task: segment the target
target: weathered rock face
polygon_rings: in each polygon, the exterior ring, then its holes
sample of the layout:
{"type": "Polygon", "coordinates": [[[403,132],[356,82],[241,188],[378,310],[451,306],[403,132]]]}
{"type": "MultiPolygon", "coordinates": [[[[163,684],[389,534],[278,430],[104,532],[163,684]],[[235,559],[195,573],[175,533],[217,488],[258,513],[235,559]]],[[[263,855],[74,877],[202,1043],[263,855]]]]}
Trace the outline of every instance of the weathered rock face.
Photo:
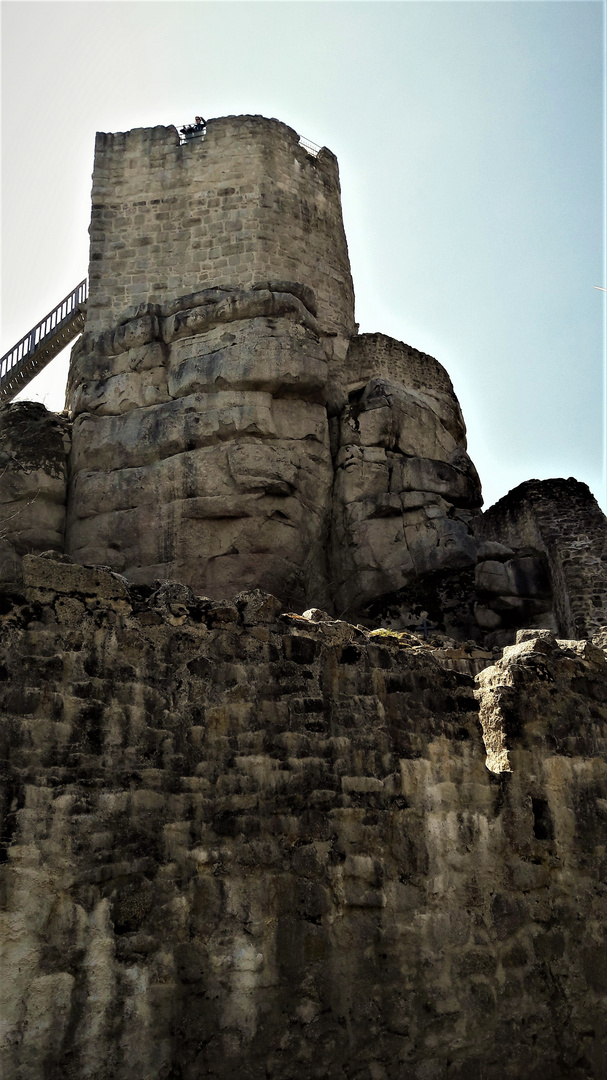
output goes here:
{"type": "Polygon", "coordinates": [[[39,553],[46,550],[63,551],[66,508],[67,459],[70,447],[70,425],[68,419],[50,413],[39,403],[22,402],[8,405],[0,405],[0,585],[21,582],[21,559],[25,553],[39,553]]]}
{"type": "Polygon", "coordinates": [[[254,289],[211,289],[153,309],[96,340],[85,336],[72,361],[68,399],[74,419],[67,549],[80,563],[103,563],[139,582],[178,577],[200,591],[220,599],[251,583],[273,590],[293,604],[327,603],[325,556],[333,475],[326,408],[327,358],[320,339],[313,298],[305,287],[289,282],[267,283],[254,289]]]}
{"type": "Polygon", "coordinates": [[[382,335],[364,335],[353,340],[342,377],[346,388],[357,373],[364,377],[374,372],[392,371],[392,375],[379,374],[349,391],[350,403],[340,412],[333,508],[332,569],[338,611],[357,610],[368,601],[393,592],[432,571],[460,569],[475,564],[476,545],[470,526],[482,501],[478,476],[466,452],[465,425],[448,375],[434,359],[382,335]]]}
{"type": "Polygon", "coordinates": [[[449,376],[434,359],[382,335],[357,335],[336,159],[327,149],[311,155],[288,126],[258,117],[232,117],[209,121],[204,136],[181,145],[175,129],[157,128],[97,137],[95,160],[87,332],[74,353],[67,398],[74,425],[66,549],[78,562],[106,564],[139,583],[173,576],[216,598],[252,585],[265,587],[290,604],[352,611],[429,573],[472,566],[476,557],[470,522],[481,502],[479,479],[465,451],[465,427],[449,376]]]}
{"type": "Polygon", "coordinates": [[[258,591],[220,602],[200,599],[182,584],[146,590],[108,572],[30,556],[24,560],[25,592],[2,605],[2,679],[4,788],[2,890],[2,1073],[23,1080],[189,1077],[366,1078],[602,1078],[607,1052],[604,1012],[606,984],[604,807],[607,803],[607,666],[602,648],[546,637],[523,642],[478,677],[478,696],[493,771],[487,770],[472,680],[439,667],[430,648],[404,635],[373,634],[310,612],[310,618],[282,615],[276,600],[258,591]]]}
{"type": "MultiPolygon", "coordinates": [[[[399,382],[376,376],[346,397],[344,372],[332,362],[311,291],[298,283],[270,282],[249,290],[211,289],[162,305],[147,306],[137,317],[94,340],[86,334],[72,356],[68,400],[74,421],[67,550],[78,562],[107,564],[137,583],[175,576],[217,598],[255,582],[294,604],[336,606],[338,611],[355,609],[432,571],[460,569],[474,564],[477,549],[470,527],[481,499],[479,479],[465,450],[465,427],[449,378],[436,361],[387,338],[399,382]],[[335,430],[331,457],[330,427],[335,430]]],[[[358,367],[366,374],[385,365],[374,334],[358,367]]],[[[351,374],[362,346],[357,338],[353,360],[344,367],[351,374]]]]}

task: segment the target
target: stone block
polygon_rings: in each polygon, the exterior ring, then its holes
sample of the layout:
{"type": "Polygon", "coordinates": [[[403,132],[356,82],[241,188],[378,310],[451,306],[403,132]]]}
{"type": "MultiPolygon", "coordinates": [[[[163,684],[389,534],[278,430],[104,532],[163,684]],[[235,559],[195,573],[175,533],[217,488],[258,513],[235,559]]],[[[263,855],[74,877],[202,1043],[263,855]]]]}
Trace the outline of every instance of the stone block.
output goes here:
{"type": "Polygon", "coordinates": [[[75,593],[107,599],[118,599],[129,600],[128,584],[123,577],[100,568],[81,566],[75,563],[56,560],[51,552],[49,557],[25,555],[23,559],[23,582],[27,589],[48,591],[60,594],[70,595],[75,593]]]}

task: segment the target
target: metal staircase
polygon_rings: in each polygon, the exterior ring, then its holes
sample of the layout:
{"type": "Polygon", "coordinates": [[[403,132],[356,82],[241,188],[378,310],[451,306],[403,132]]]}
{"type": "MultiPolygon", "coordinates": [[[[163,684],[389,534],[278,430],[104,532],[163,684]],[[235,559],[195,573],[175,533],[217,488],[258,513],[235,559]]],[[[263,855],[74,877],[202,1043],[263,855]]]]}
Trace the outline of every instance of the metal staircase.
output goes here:
{"type": "Polygon", "coordinates": [[[88,284],[86,279],[81,282],[40,322],[7,353],[0,359],[0,403],[9,402],[71,341],[81,333],[84,326],[86,303],[88,296],[88,284]]]}

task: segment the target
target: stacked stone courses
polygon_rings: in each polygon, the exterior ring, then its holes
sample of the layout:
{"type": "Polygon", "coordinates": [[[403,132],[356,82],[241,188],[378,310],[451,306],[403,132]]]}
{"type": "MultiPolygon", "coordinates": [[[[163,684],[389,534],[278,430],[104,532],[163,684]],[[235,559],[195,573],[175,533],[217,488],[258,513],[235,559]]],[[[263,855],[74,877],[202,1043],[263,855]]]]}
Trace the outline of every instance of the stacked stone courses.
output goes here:
{"type": "Polygon", "coordinates": [[[375,376],[382,376],[403,384],[416,390],[433,391],[454,395],[453,384],[445,368],[434,358],[382,333],[366,333],[357,335],[351,341],[345,363],[339,366],[339,373],[342,384],[348,388],[356,384],[363,385],[375,376]]]}
{"type": "Polygon", "coordinates": [[[256,116],[218,118],[208,122],[205,136],[181,144],[175,127],[159,127],[114,134],[97,134],[92,199],[90,278],[87,330],[96,333],[128,316],[133,306],[179,296],[210,284],[246,285],[268,278],[301,281],[313,288],[318,297],[320,320],[325,329],[348,336],[353,332],[353,291],[341,214],[339,178],[336,157],[324,147],[315,158],[300,145],[297,133],[282,123],[256,116]]]}
{"type": "Polygon", "coordinates": [[[529,635],[479,677],[476,696],[471,678],[441,669],[432,646],[383,631],[371,632],[310,612],[306,618],[284,612],[275,598],[256,590],[214,603],[175,583],[144,590],[102,569],[84,568],[59,557],[25,559],[23,591],[4,598],[1,611],[0,700],[3,709],[2,906],[3,978],[0,982],[0,1069],[6,1080],[166,1080],[170,1077],[223,1080],[481,1080],[603,1080],[606,1055],[607,943],[604,924],[607,703],[607,663],[602,648],[529,635]],[[497,760],[487,770],[477,700],[486,744],[497,760]]]}
{"type": "Polygon", "coordinates": [[[480,540],[498,540],[515,550],[545,555],[548,561],[552,581],[557,628],[562,635],[579,638],[590,637],[607,623],[607,534],[605,517],[588,487],[572,478],[545,481],[531,480],[520,485],[488,510],[478,522],[477,534],[480,540]]]}

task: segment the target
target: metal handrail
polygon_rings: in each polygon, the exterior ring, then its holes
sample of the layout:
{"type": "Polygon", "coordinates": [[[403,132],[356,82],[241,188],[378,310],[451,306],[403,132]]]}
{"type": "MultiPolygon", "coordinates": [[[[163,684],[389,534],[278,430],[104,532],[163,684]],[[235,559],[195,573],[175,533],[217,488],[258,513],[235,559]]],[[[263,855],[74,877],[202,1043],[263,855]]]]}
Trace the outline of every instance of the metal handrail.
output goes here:
{"type": "Polygon", "coordinates": [[[305,138],[301,135],[299,138],[299,143],[312,157],[317,157],[322,147],[305,138]]]}
{"type": "Polygon", "coordinates": [[[88,281],[84,279],[43,319],[10,350],[0,358],[0,388],[9,379],[16,369],[36,352],[74,318],[88,298],[88,281]]]}

